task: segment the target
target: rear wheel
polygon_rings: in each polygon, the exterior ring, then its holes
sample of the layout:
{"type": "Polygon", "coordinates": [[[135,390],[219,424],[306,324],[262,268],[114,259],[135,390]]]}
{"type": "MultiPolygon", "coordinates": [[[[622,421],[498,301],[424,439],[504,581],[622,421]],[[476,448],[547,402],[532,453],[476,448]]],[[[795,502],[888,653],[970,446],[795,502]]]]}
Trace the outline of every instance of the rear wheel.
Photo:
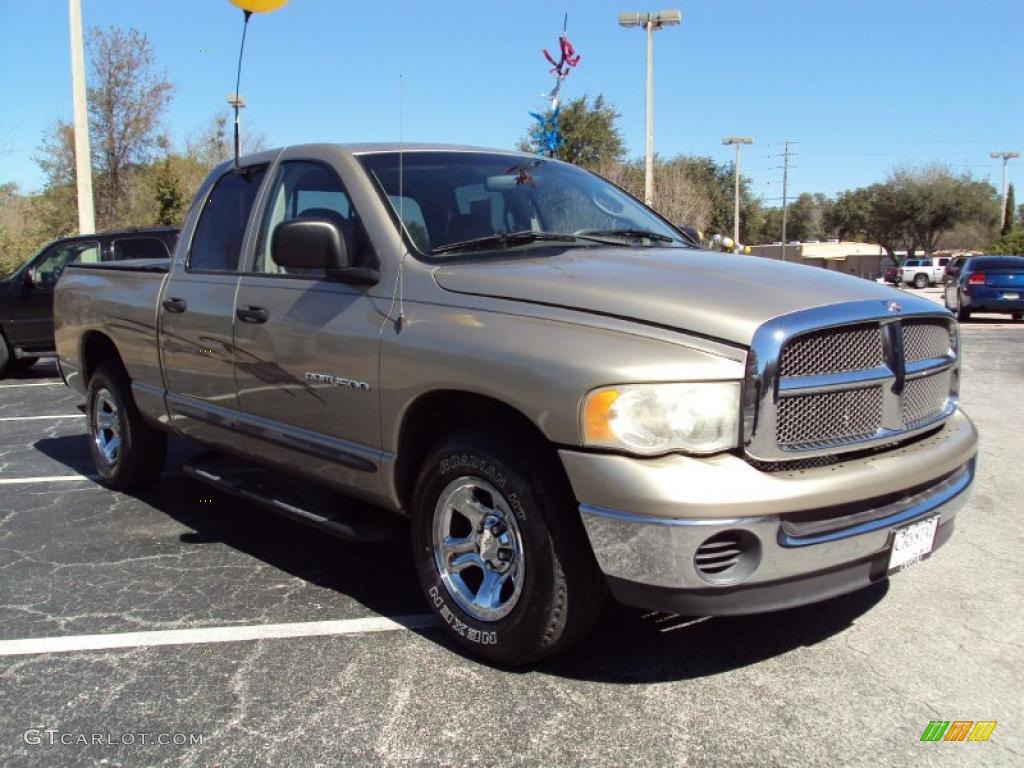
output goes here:
{"type": "Polygon", "coordinates": [[[605,586],[565,480],[548,463],[536,459],[544,453],[528,443],[500,442],[469,433],[452,436],[431,452],[421,468],[413,503],[412,536],[416,569],[427,600],[450,637],[464,648],[501,664],[520,665],[557,653],[585,636],[596,622],[604,602],[605,586]]]}
{"type": "Polygon", "coordinates": [[[13,355],[4,336],[0,333],[0,378],[2,378],[11,372],[12,369],[13,355]]]}
{"type": "Polygon", "coordinates": [[[913,282],[913,286],[918,289],[923,289],[929,285],[929,281],[927,276],[923,274],[917,274],[914,278],[913,282]]]}
{"type": "Polygon", "coordinates": [[[1022,319],[1022,312],[1014,312],[1010,315],[1014,321],[1021,321],[1022,319]]]}
{"type": "Polygon", "coordinates": [[[109,361],[99,366],[90,380],[87,395],[87,410],[91,457],[102,484],[116,490],[127,490],[151,485],[161,473],[165,461],[167,439],[166,434],[145,422],[132,398],[129,379],[121,366],[109,361]]]}
{"type": "Polygon", "coordinates": [[[958,321],[962,322],[969,321],[971,314],[970,310],[966,309],[962,305],[957,308],[956,314],[958,321]]]}

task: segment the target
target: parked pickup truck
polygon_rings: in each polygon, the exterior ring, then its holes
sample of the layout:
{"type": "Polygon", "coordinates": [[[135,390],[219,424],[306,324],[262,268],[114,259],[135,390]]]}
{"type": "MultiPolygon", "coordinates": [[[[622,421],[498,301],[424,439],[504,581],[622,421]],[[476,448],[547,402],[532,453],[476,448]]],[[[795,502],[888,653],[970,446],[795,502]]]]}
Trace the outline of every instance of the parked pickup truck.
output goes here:
{"type": "Polygon", "coordinates": [[[89,444],[101,482],[116,490],[140,487],[160,475],[169,432],[209,447],[184,470],[204,481],[352,540],[381,539],[394,519],[406,517],[422,594],[454,641],[501,664],[526,663],[564,648],[594,627],[607,593],[632,606],[690,615],[737,614],[775,610],[834,597],[878,582],[928,556],[949,538],[974,476],[977,434],[958,406],[959,346],[957,322],[936,304],[852,277],[766,259],[701,251],[665,220],[597,175],[558,161],[517,153],[441,146],[315,145],[263,152],[217,168],[199,189],[172,260],[69,267],[56,290],[56,334],[60,368],[68,385],[87,397],[89,444]]]}
{"type": "Polygon", "coordinates": [[[908,259],[899,267],[897,281],[907,285],[911,285],[915,288],[922,289],[929,286],[934,286],[943,282],[945,267],[950,262],[950,257],[933,257],[927,258],[908,259]]]}
{"type": "Polygon", "coordinates": [[[128,229],[62,238],[49,243],[12,274],[0,280],[0,378],[30,367],[42,356],[54,354],[53,313],[53,298],[54,288],[65,267],[74,262],[90,263],[141,258],[168,258],[176,243],[179,230],[170,227],[128,229]]]}

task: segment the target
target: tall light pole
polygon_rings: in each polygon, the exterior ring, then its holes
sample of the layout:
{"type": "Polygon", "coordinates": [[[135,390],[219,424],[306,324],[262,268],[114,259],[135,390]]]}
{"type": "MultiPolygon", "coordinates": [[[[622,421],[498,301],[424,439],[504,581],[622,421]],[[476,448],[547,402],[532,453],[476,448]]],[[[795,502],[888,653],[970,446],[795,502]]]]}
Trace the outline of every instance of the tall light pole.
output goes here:
{"type": "Polygon", "coordinates": [[[1020,157],[1020,153],[1015,151],[1004,151],[1002,152],[990,152],[990,157],[994,159],[1002,159],[1002,203],[1001,228],[1005,226],[1007,213],[1006,208],[1007,202],[1008,188],[1007,165],[1009,160],[1020,157]]]}
{"type": "Polygon", "coordinates": [[[653,32],[667,26],[680,25],[683,14],[678,10],[666,10],[652,13],[625,12],[618,15],[618,23],[625,28],[644,26],[647,38],[646,51],[646,97],[645,182],[645,204],[652,207],[654,199],[654,182],[653,175],[654,161],[653,138],[653,32]]]}
{"type": "Polygon", "coordinates": [[[738,245],[740,241],[739,236],[739,220],[740,186],[739,182],[740,176],[740,149],[741,145],[749,145],[753,143],[753,138],[748,136],[730,136],[722,139],[722,145],[735,145],[734,174],[734,232],[733,239],[735,244],[738,245]]]}
{"type": "Polygon", "coordinates": [[[69,0],[70,51],[71,55],[73,110],[73,130],[74,136],[79,230],[80,234],[90,234],[95,232],[94,203],[93,198],[87,104],[82,35],[82,26],[80,0],[69,0]]]}

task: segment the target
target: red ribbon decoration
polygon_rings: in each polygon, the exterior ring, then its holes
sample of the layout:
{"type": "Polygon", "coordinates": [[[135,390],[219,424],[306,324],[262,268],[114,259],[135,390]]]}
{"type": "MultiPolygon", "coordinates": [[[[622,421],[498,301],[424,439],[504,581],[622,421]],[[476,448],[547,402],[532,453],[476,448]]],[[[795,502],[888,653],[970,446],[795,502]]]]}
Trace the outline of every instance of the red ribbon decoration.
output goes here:
{"type": "Polygon", "coordinates": [[[543,53],[546,58],[552,65],[551,73],[556,74],[560,79],[564,79],[569,74],[570,69],[578,65],[580,61],[580,55],[576,54],[575,50],[565,35],[559,36],[560,52],[560,58],[557,62],[546,49],[543,49],[543,53]]]}

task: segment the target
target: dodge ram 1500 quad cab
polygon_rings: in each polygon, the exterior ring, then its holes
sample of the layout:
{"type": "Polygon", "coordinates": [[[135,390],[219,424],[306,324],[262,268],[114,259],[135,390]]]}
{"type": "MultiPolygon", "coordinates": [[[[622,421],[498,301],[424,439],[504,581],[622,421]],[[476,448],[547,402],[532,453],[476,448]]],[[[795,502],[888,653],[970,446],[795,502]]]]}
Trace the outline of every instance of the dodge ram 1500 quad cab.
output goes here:
{"type": "Polygon", "coordinates": [[[522,664],[562,649],[592,629],[607,595],[634,606],[697,616],[761,612],[823,600],[873,584],[928,556],[949,538],[974,476],[977,432],[958,406],[959,342],[956,320],[936,304],[849,276],[765,259],[705,252],[657,214],[594,174],[564,163],[521,153],[441,146],[316,144],[262,152],[216,168],[198,191],[172,259],[69,266],[56,289],[56,343],[64,381],[86,397],[91,450],[98,474],[110,488],[127,489],[153,482],[163,467],[168,432],[197,441],[210,449],[185,467],[195,477],[352,540],[378,539],[390,517],[408,516],[413,556],[425,599],[454,641],[499,663],[522,664]]]}

